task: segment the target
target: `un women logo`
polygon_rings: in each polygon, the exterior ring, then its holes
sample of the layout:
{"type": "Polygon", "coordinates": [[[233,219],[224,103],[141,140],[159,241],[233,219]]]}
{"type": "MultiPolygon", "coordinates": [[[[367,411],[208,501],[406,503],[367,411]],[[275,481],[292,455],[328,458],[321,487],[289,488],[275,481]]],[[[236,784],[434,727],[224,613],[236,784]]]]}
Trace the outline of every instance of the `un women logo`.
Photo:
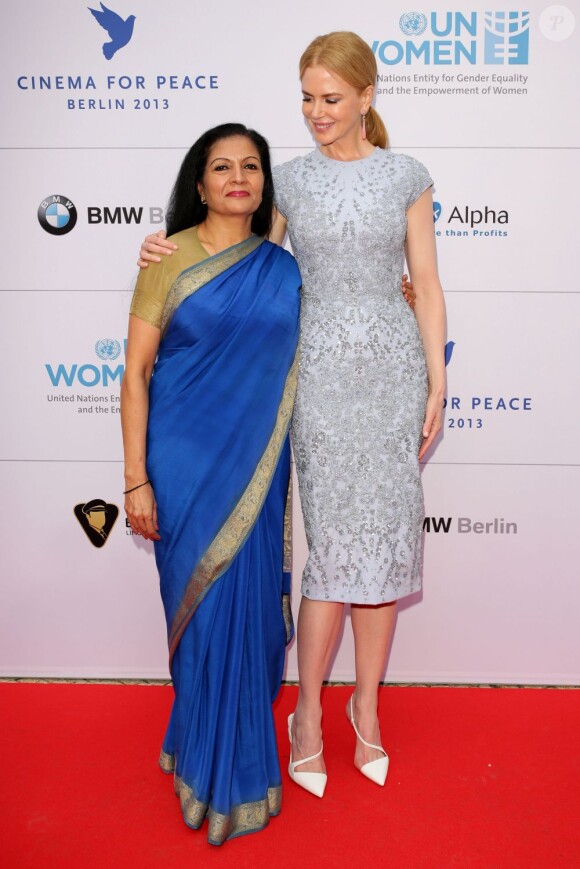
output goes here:
{"type": "Polygon", "coordinates": [[[425,32],[427,28],[427,18],[424,14],[415,12],[410,12],[402,15],[399,22],[400,29],[407,35],[412,36],[418,36],[425,32]]]}

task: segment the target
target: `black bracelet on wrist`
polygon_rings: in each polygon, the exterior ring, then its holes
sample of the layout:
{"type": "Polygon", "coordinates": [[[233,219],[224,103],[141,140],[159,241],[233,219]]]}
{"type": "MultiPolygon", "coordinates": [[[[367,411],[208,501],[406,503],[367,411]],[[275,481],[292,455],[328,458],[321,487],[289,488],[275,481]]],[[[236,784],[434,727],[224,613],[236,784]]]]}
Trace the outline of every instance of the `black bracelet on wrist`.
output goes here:
{"type": "Polygon", "coordinates": [[[132,492],[141,487],[151,483],[152,482],[148,479],[144,482],[134,487],[124,491],[123,494],[125,495],[132,492]]]}

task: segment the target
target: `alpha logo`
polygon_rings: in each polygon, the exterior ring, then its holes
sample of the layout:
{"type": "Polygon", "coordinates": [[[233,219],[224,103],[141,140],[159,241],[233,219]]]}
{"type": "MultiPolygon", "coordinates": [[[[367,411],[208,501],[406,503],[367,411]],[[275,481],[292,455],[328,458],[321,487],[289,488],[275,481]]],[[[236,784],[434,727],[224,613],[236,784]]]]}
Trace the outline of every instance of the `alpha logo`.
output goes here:
{"type": "Polygon", "coordinates": [[[507,210],[494,210],[485,205],[483,209],[475,209],[468,206],[460,207],[455,205],[448,219],[449,224],[453,221],[457,221],[462,224],[468,224],[472,229],[477,225],[482,223],[501,224],[507,224],[509,221],[509,215],[507,210]]]}
{"type": "Polygon", "coordinates": [[[485,29],[484,64],[527,64],[529,51],[529,12],[499,12],[485,12],[485,29]]]}
{"type": "Polygon", "coordinates": [[[105,545],[119,514],[119,510],[116,505],[107,503],[99,497],[84,503],[77,504],[74,508],[74,513],[87,537],[94,547],[100,548],[105,545]]]}
{"type": "Polygon", "coordinates": [[[54,194],[43,199],[38,208],[37,214],[40,225],[48,233],[54,235],[64,235],[68,233],[75,227],[77,220],[77,211],[72,201],[66,196],[58,194],[54,194]]]}
{"type": "Polygon", "coordinates": [[[419,62],[426,66],[471,64],[502,65],[527,64],[529,60],[529,33],[530,15],[528,11],[474,12],[445,11],[436,10],[427,14],[411,12],[400,15],[399,27],[406,39],[400,41],[393,39],[372,41],[371,46],[379,61],[389,66],[401,64],[409,66],[419,62]]]}
{"type": "Polygon", "coordinates": [[[109,9],[101,2],[101,10],[96,10],[88,7],[89,10],[99,24],[108,34],[110,41],[103,44],[102,49],[104,55],[107,60],[111,60],[115,53],[129,43],[132,37],[136,17],[132,14],[125,20],[115,12],[109,9]]]}
{"type": "Polygon", "coordinates": [[[121,351],[121,345],[117,340],[108,338],[98,340],[95,345],[95,351],[98,357],[102,360],[113,360],[117,359],[121,351]]]}
{"type": "MultiPolygon", "coordinates": [[[[474,208],[468,205],[462,206],[454,205],[445,221],[446,229],[435,229],[436,236],[459,237],[508,237],[508,229],[501,229],[496,227],[509,225],[509,212],[504,209],[491,208],[486,205],[479,208],[474,208]]],[[[443,207],[441,203],[433,201],[434,222],[438,221],[443,213],[443,207]]]]}

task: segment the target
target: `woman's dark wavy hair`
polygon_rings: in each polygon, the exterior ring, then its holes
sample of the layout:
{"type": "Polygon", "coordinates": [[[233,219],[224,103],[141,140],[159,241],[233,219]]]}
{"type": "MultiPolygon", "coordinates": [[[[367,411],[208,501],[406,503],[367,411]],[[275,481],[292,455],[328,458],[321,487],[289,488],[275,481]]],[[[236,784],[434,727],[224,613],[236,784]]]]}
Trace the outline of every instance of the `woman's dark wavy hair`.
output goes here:
{"type": "Polygon", "coordinates": [[[198,188],[198,182],[202,182],[210,149],[219,141],[239,136],[249,138],[256,147],[260,158],[264,177],[264,184],[261,204],[252,217],[251,231],[260,236],[267,236],[271,229],[274,200],[274,191],[268,142],[259,133],[238,123],[226,123],[206,131],[191,147],[181,165],[170,199],[166,216],[167,235],[171,235],[201,223],[207,216],[207,206],[202,204],[198,188]]]}

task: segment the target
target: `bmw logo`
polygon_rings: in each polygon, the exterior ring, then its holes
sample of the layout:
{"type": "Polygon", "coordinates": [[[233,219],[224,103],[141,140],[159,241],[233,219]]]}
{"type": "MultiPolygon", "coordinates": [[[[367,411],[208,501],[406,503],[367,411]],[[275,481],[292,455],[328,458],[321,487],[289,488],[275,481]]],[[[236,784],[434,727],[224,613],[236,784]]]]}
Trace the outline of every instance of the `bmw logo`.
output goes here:
{"type": "Polygon", "coordinates": [[[37,214],[39,222],[43,229],[47,232],[53,235],[62,235],[66,234],[72,230],[76,224],[77,220],[77,212],[75,206],[67,196],[54,194],[47,197],[40,203],[37,214]]]}

